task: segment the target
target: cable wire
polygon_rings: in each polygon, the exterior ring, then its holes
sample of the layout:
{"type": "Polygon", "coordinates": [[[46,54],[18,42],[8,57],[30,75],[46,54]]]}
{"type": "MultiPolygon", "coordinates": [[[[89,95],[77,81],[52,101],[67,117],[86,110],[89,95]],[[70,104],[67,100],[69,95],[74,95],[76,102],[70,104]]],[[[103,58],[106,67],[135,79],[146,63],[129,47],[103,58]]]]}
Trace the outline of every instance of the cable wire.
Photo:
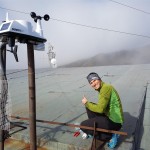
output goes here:
{"type": "Polygon", "coordinates": [[[99,30],[103,30],[107,31],[116,32],[121,34],[125,34],[129,35],[138,36],[146,38],[150,38],[150,36],[144,35],[133,33],[126,32],[117,30],[110,29],[104,28],[93,26],[81,24],[67,21],[58,19],[50,18],[53,20],[57,21],[71,24],[80,26],[90,28],[99,30]]]}
{"type": "Polygon", "coordinates": [[[150,14],[150,12],[147,12],[143,10],[130,6],[119,2],[114,0],[108,0],[110,1],[118,4],[129,8],[133,9],[137,11],[139,11],[146,14],[150,14]]]}
{"type": "MultiPolygon", "coordinates": [[[[139,34],[127,32],[116,30],[110,29],[99,27],[87,25],[83,24],[77,23],[72,22],[63,20],[52,18],[51,19],[55,21],[56,21],[70,24],[84,27],[91,28],[92,29],[103,30],[111,32],[116,32],[117,33],[129,35],[141,37],[146,38],[150,38],[150,36],[139,34]]],[[[17,12],[26,14],[30,14],[28,13],[27,13],[19,11],[14,10],[1,7],[0,8],[3,9],[4,9],[17,12]]],[[[113,0],[109,0],[111,1],[113,0]]]]}
{"type": "Polygon", "coordinates": [[[26,14],[31,14],[29,13],[28,13],[16,10],[10,9],[8,8],[0,7],[0,9],[3,9],[15,12],[26,14]]]}

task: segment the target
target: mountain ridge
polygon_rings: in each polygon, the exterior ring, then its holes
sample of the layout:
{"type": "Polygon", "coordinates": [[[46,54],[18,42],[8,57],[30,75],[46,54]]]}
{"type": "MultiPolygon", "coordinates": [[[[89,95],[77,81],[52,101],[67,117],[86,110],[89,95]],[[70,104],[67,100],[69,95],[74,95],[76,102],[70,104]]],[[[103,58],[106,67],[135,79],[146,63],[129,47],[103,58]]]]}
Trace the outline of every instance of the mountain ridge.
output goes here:
{"type": "Polygon", "coordinates": [[[75,61],[67,64],[59,67],[82,67],[99,66],[117,65],[128,65],[141,64],[145,64],[150,63],[150,46],[145,46],[147,47],[137,49],[135,50],[123,50],[107,53],[100,53],[92,57],[80,60],[75,61]]]}

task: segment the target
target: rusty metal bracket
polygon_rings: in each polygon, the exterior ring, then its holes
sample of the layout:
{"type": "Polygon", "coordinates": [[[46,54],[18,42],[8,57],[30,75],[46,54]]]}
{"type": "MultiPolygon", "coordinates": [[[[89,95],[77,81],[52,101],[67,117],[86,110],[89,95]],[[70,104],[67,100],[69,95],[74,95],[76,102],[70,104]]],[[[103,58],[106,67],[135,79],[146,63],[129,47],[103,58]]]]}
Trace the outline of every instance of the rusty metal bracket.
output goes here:
{"type": "MultiPolygon", "coordinates": [[[[94,127],[83,126],[79,125],[72,124],[59,122],[49,121],[36,119],[36,122],[44,123],[56,125],[60,125],[72,127],[74,128],[75,127],[86,129],[90,130],[94,130],[94,127]]],[[[127,136],[127,132],[117,131],[113,130],[109,130],[100,128],[96,128],[95,126],[95,131],[98,131],[106,133],[113,133],[125,136],[127,136]]],[[[29,118],[22,117],[16,116],[10,116],[11,118],[23,120],[29,121],[29,118]]]]}

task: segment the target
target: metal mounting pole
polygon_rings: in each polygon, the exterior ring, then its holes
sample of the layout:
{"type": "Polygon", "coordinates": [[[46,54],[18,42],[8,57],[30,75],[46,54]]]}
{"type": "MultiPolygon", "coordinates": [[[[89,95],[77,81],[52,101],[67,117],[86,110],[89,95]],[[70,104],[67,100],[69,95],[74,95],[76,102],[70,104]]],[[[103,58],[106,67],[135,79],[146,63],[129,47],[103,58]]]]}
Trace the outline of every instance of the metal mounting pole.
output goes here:
{"type": "Polygon", "coordinates": [[[28,63],[28,75],[29,91],[29,116],[30,132],[30,150],[37,150],[36,143],[36,100],[35,83],[35,72],[34,57],[34,53],[33,44],[29,43],[27,43],[27,47],[28,63]]]}
{"type": "MultiPolygon", "coordinates": [[[[5,80],[6,74],[6,43],[2,43],[0,49],[0,58],[1,72],[1,79],[2,81],[5,80]]],[[[4,150],[4,139],[5,141],[4,136],[4,130],[2,129],[0,129],[0,150],[4,150]]],[[[4,89],[3,85],[3,83],[1,89],[2,89],[1,92],[2,95],[3,93],[3,87],[4,89]]],[[[2,110],[1,111],[2,113],[2,110]]]]}
{"type": "Polygon", "coordinates": [[[0,131],[0,150],[4,150],[4,132],[1,128],[0,131]]]}

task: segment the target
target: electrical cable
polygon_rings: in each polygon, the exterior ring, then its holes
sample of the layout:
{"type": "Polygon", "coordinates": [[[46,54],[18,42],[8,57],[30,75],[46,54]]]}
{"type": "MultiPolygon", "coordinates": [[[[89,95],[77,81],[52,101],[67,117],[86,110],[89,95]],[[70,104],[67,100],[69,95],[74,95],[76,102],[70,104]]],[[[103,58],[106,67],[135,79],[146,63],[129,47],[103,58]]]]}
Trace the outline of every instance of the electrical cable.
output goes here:
{"type": "Polygon", "coordinates": [[[143,10],[137,8],[124,4],[117,1],[112,0],[108,0],[110,1],[118,4],[124,6],[135,10],[146,14],[150,14],[150,12],[147,12],[143,10]]]}
{"type": "Polygon", "coordinates": [[[29,13],[28,13],[16,10],[7,8],[1,7],[0,8],[1,9],[3,9],[15,12],[26,14],[31,14],[29,13]]]}
{"type": "Polygon", "coordinates": [[[53,20],[59,21],[62,22],[71,24],[81,26],[95,29],[108,31],[115,32],[119,33],[124,34],[130,35],[143,37],[146,38],[150,38],[150,36],[144,35],[133,33],[126,32],[117,30],[110,29],[104,28],[93,26],[86,25],[77,23],[75,23],[67,21],[56,19],[50,18],[53,20]]]}
{"type": "MultiPolygon", "coordinates": [[[[65,23],[71,24],[84,27],[91,28],[92,29],[103,30],[107,31],[112,32],[123,34],[135,36],[146,38],[150,38],[150,36],[139,34],[127,32],[116,30],[110,29],[99,27],[87,25],[83,24],[77,23],[72,22],[63,20],[52,18],[50,19],[52,20],[65,23]]],[[[3,9],[4,9],[17,12],[26,14],[30,14],[28,13],[27,13],[19,11],[14,10],[1,7],[0,8],[3,9]]]]}

